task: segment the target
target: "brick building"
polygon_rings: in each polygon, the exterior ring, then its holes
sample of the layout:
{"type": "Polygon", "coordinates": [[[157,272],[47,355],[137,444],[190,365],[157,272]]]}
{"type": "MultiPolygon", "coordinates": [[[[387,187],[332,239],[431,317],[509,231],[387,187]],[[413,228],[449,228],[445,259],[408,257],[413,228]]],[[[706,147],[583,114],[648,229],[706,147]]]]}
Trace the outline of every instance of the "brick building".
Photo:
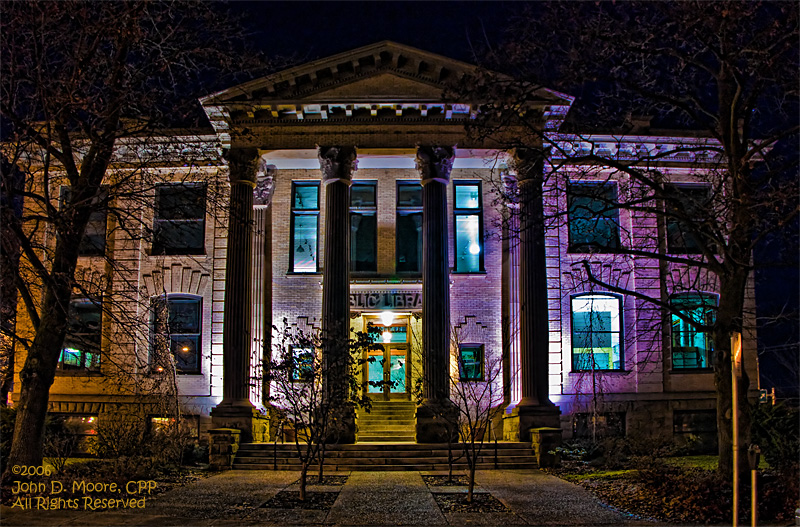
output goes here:
{"type": "MultiPolygon", "coordinates": [[[[378,331],[384,344],[383,356],[367,368],[364,380],[392,379],[392,388],[373,389],[375,400],[413,400],[415,386],[421,387],[423,401],[405,438],[425,442],[441,439],[428,408],[447,397],[452,371],[460,382],[487,382],[486,372],[496,364],[503,372],[491,380],[503,394],[502,435],[507,440],[529,440],[531,427],[561,427],[565,437],[588,434],[596,426],[608,433],[683,435],[713,433],[715,400],[709,335],[633,296],[591,285],[586,273],[682,307],[688,317],[710,322],[716,303],[714,280],[681,266],[603,249],[665,243],[670,253],[692,254],[692,239],[680,235],[679,225],[660,225],[655,217],[601,206],[600,194],[612,201],[617,194],[636,190],[613,173],[567,164],[558,155],[542,158],[528,150],[498,150],[465,135],[465,125],[478,111],[474,104],[441,100],[446,83],[474,70],[473,66],[391,42],[383,42],[309,63],[214,94],[201,100],[215,133],[186,139],[202,147],[225,149],[225,159],[191,167],[172,167],[152,189],[153,211],[143,211],[155,237],[150,241],[132,241],[119,231],[102,249],[129,263],[130,282],[138,283],[140,319],[150,318],[149,341],[119,340],[98,304],[76,298],[76,332],[94,338],[99,355],[68,339],[50,398],[51,410],[84,421],[103,418],[109,404],[126,402],[129,395],[99,383],[106,354],[131,355],[140,372],[160,368],[151,343],[165,339],[186,413],[196,417],[197,428],[237,427],[253,438],[263,438],[261,387],[250,382],[257,363],[270,346],[269,328],[284,321],[303,329],[378,331]],[[536,171],[554,175],[543,179],[545,224],[529,219],[536,216],[498,198],[504,188],[531,188],[536,171]],[[219,216],[204,201],[216,185],[229,183],[219,216]]],[[[670,185],[688,192],[704,192],[703,172],[705,139],[653,134],[644,129],[630,137],[556,135],[574,99],[543,88],[537,107],[543,134],[566,151],[588,148],[629,159],[644,153],[677,151],[661,157],[660,168],[670,185]],[[689,156],[679,147],[689,144],[698,152],[689,156]]],[[[102,264],[88,249],[80,263],[84,273],[101,272],[102,264]]],[[[755,335],[745,336],[745,362],[755,372],[755,335]]],[[[103,227],[89,234],[103,240],[103,227]]]]}

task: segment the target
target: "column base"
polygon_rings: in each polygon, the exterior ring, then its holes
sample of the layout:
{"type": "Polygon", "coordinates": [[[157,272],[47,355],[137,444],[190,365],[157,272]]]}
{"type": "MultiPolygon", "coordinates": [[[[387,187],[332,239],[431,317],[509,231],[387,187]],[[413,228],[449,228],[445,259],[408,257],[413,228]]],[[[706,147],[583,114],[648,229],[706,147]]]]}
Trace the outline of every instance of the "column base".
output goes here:
{"type": "Polygon", "coordinates": [[[448,400],[444,401],[426,401],[416,408],[416,443],[445,443],[458,441],[458,431],[457,427],[459,410],[448,400]]]}
{"type": "Polygon", "coordinates": [[[327,444],[354,444],[356,441],[356,417],[355,410],[350,404],[346,407],[334,412],[328,425],[327,444]]]}
{"type": "Polygon", "coordinates": [[[269,439],[269,419],[260,412],[250,403],[245,404],[227,403],[224,401],[211,410],[210,414],[213,428],[218,428],[237,429],[241,431],[240,439],[242,443],[257,442],[267,442],[269,439]]]}
{"type": "Polygon", "coordinates": [[[503,417],[503,438],[505,441],[520,442],[525,442],[532,441],[532,429],[539,428],[555,428],[560,429],[560,410],[558,406],[552,405],[520,405],[513,407],[509,413],[507,410],[503,417]]]}

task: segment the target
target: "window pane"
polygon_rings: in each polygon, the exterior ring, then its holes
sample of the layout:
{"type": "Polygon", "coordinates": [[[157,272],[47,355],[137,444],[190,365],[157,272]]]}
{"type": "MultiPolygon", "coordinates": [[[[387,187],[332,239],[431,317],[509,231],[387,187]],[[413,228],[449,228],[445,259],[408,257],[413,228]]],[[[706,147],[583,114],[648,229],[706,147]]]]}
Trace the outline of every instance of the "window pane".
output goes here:
{"type": "Polygon", "coordinates": [[[475,214],[469,215],[457,215],[455,218],[455,260],[457,272],[481,272],[481,255],[482,249],[480,231],[480,220],[479,215],[475,214]]]}
{"type": "Polygon", "coordinates": [[[422,186],[419,184],[398,184],[397,205],[398,208],[405,207],[422,207],[422,186]]]}
{"type": "MultiPolygon", "coordinates": [[[[674,214],[680,217],[697,218],[698,221],[692,224],[695,229],[699,228],[702,223],[703,211],[709,206],[710,190],[708,186],[689,186],[665,185],[666,194],[673,197],[675,201],[667,200],[666,204],[667,214],[674,214]]],[[[700,245],[695,233],[689,227],[686,222],[682,221],[677,217],[667,216],[667,238],[668,252],[675,254],[698,254],[702,252],[700,245]]]]}
{"type": "Polygon", "coordinates": [[[58,366],[62,369],[85,369],[94,370],[99,369],[100,349],[102,334],[102,308],[100,304],[85,300],[75,300],[70,303],[68,326],[58,366]]]}
{"type": "Polygon", "coordinates": [[[419,273],[422,269],[422,212],[415,212],[406,214],[398,213],[397,220],[397,272],[414,272],[419,273]]]}
{"type": "Polygon", "coordinates": [[[573,370],[609,370],[622,369],[622,364],[619,300],[615,297],[600,295],[584,295],[572,298],[572,330],[573,370]]]}
{"type": "Polygon", "coordinates": [[[617,200],[616,189],[614,185],[588,185],[572,184],[569,189],[568,209],[569,219],[569,252],[587,252],[619,249],[619,218],[618,209],[613,207],[617,200]]]}
{"type": "Polygon", "coordinates": [[[480,185],[477,183],[473,184],[455,184],[455,209],[479,209],[481,205],[480,202],[480,185]]]}
{"type": "Polygon", "coordinates": [[[163,254],[167,255],[180,254],[203,254],[205,244],[205,220],[186,220],[160,221],[156,223],[155,227],[153,247],[153,254],[163,254]]]}
{"type": "Polygon", "coordinates": [[[314,373],[314,353],[313,349],[307,348],[292,348],[294,363],[292,378],[299,381],[308,381],[312,380],[314,373]]]}
{"type": "Polygon", "coordinates": [[[360,184],[354,183],[351,187],[351,207],[376,207],[376,184],[360,184]]]}
{"type": "Polygon", "coordinates": [[[86,227],[85,232],[79,247],[79,254],[82,256],[100,256],[104,254],[105,250],[107,221],[106,211],[100,212],[93,212],[86,227]]]}
{"type": "Polygon", "coordinates": [[[205,215],[206,190],[204,185],[184,184],[159,185],[156,190],[156,207],[158,219],[171,220],[203,219],[205,215]]]}
{"type": "MultiPolygon", "coordinates": [[[[710,332],[701,331],[687,321],[674,314],[671,318],[672,336],[672,356],[674,369],[700,368],[709,368],[713,342],[710,332]]],[[[674,295],[670,300],[673,306],[679,308],[680,312],[691,320],[702,325],[713,325],[716,314],[716,296],[697,293],[674,295]]]]}
{"type": "Polygon", "coordinates": [[[319,184],[302,185],[300,184],[295,184],[294,189],[294,194],[292,207],[296,210],[319,210],[319,184]]]}
{"type": "Polygon", "coordinates": [[[318,232],[316,215],[293,215],[294,227],[293,252],[293,261],[292,272],[316,272],[317,268],[317,238],[318,232]]]}
{"type": "Polygon", "coordinates": [[[191,299],[170,299],[169,304],[169,331],[171,334],[182,333],[199,333],[200,329],[200,301],[191,299]]]}
{"type": "Polygon", "coordinates": [[[176,360],[176,369],[181,372],[188,373],[192,373],[199,372],[199,352],[198,348],[199,340],[199,335],[172,335],[170,338],[170,349],[176,360]]]}
{"type": "Polygon", "coordinates": [[[482,380],[482,364],[483,358],[482,347],[478,346],[460,346],[460,378],[463,380],[482,380]]]}

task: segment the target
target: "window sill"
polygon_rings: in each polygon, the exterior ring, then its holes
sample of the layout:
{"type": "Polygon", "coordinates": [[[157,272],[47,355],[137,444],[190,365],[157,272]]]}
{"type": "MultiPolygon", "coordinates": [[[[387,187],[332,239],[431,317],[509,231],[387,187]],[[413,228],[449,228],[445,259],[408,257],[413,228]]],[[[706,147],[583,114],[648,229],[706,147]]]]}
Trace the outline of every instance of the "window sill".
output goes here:
{"type": "Polygon", "coordinates": [[[593,370],[574,370],[570,371],[570,374],[577,375],[596,373],[600,373],[607,374],[605,373],[620,374],[628,374],[632,372],[632,370],[612,369],[597,369],[593,370]]]}
{"type": "Polygon", "coordinates": [[[321,271],[309,272],[294,272],[290,271],[286,273],[286,276],[298,277],[299,276],[321,276],[322,272],[321,271]]]}
{"type": "Polygon", "coordinates": [[[76,369],[74,370],[56,370],[55,374],[57,378],[58,377],[77,377],[81,376],[90,377],[98,377],[103,375],[100,371],[93,371],[82,369],[76,369]]]}
{"type": "Polygon", "coordinates": [[[205,258],[209,257],[208,252],[189,253],[167,254],[155,254],[148,250],[147,253],[148,257],[153,258],[205,258]]]}
{"type": "Polygon", "coordinates": [[[714,369],[710,367],[706,368],[673,368],[669,370],[669,374],[704,374],[713,373],[714,369]]]}
{"type": "Polygon", "coordinates": [[[453,270],[452,272],[451,270],[451,275],[460,276],[468,276],[472,275],[479,276],[484,276],[488,274],[486,270],[480,271],[457,271],[453,270]]]}

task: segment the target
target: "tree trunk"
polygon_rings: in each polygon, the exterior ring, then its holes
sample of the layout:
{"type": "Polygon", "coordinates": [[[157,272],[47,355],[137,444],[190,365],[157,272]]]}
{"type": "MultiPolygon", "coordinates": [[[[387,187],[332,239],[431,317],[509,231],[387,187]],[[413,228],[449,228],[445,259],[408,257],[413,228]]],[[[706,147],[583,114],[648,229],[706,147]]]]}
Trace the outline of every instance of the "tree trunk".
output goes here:
{"type": "Polygon", "coordinates": [[[305,501],[306,497],[306,484],[308,467],[308,463],[304,462],[301,469],[299,496],[300,501],[305,501]]]}
{"type": "Polygon", "coordinates": [[[469,472],[469,479],[467,499],[467,503],[473,503],[473,495],[475,480],[475,466],[477,461],[477,457],[470,463],[469,472]]]}

